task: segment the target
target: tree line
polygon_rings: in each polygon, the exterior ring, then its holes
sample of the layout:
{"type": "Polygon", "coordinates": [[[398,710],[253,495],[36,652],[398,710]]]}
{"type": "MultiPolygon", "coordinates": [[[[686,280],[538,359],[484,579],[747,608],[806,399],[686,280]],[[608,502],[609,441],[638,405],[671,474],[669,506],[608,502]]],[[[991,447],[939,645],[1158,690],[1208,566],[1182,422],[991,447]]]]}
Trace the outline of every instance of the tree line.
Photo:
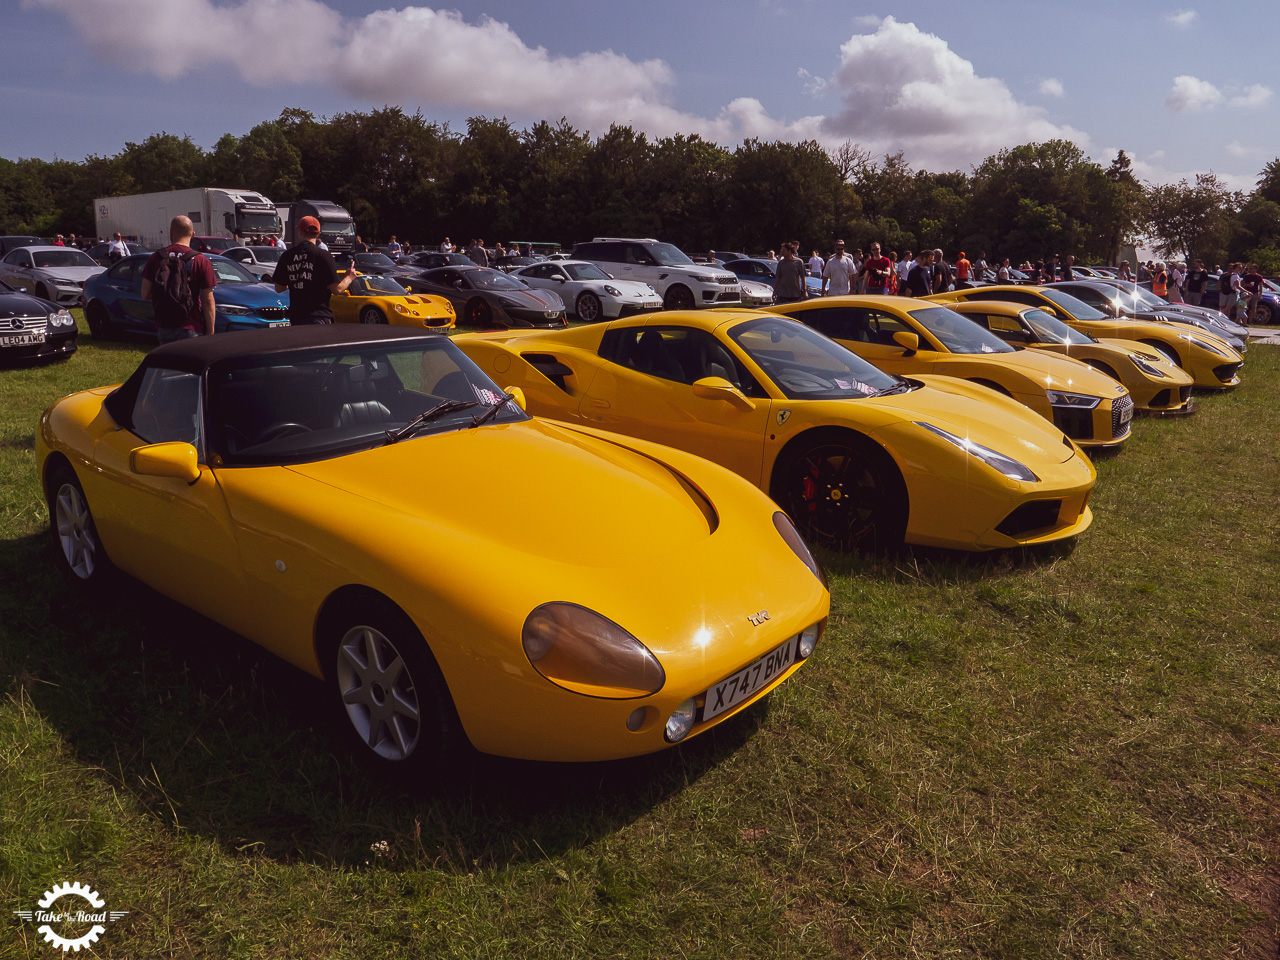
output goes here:
{"type": "Polygon", "coordinates": [[[348,208],[364,236],[378,241],[394,234],[415,243],[437,243],[441,238],[575,242],[599,235],[655,236],[693,252],[714,248],[762,251],[791,238],[825,253],[838,235],[853,248],[879,241],[889,250],[933,248],[1021,260],[1070,253],[1083,263],[1114,262],[1123,244],[1147,235],[1170,257],[1199,256],[1208,262],[1257,261],[1268,274],[1280,273],[1280,158],[1268,163],[1251,193],[1232,192],[1212,173],[1170,185],[1147,185],[1136,179],[1124,150],[1105,168],[1068,141],[1056,140],[1003,149],[968,172],[914,170],[899,153],[876,157],[852,142],[830,151],[818,143],[748,140],[731,150],[692,134],[655,138],[618,123],[596,138],[563,120],[517,129],[505,119],[472,117],[463,132],[394,107],[320,117],[292,107],[239,137],[227,133],[208,151],[186,137],[160,132],[109,157],[92,155],[82,161],[0,158],[0,234],[93,234],[93,198],[201,186],[244,187],[276,200],[329,199],[348,208]]]}

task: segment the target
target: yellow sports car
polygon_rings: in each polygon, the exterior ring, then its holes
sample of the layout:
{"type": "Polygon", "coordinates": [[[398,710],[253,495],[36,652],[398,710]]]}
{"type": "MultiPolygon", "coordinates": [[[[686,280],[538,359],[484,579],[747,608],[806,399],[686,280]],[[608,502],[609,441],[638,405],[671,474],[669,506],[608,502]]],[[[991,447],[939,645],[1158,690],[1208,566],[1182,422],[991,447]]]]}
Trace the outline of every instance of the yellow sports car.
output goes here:
{"type": "Polygon", "coordinates": [[[949,307],[1018,348],[1067,356],[1088,364],[1125,385],[1138,410],[1151,413],[1192,413],[1194,408],[1190,399],[1194,379],[1154,348],[1139,342],[1119,339],[1100,340],[1076,330],[1037,307],[1001,301],[952,302],[949,307]]]}
{"type": "Polygon", "coordinates": [[[446,332],[456,327],[456,315],[452,305],[446,298],[424,294],[412,294],[391,276],[358,275],[346,291],[331,296],[330,304],[336,323],[388,324],[446,332]]]}
{"type": "Polygon", "coordinates": [[[464,335],[454,340],[482,369],[520,387],[534,413],[663,443],[708,457],[768,491],[809,538],[845,548],[888,546],[900,541],[973,550],[995,549],[1070,537],[1088,528],[1092,515],[1086,503],[1097,474],[1086,456],[1060,431],[1022,405],[981,386],[946,377],[900,378],[883,372],[817,332],[788,318],[752,311],[666,312],[562,331],[464,335]]]}
{"type": "Polygon", "coordinates": [[[766,308],[768,312],[789,316],[818,330],[886,372],[902,375],[938,374],[980,383],[1021,402],[1050,421],[1082,447],[1109,447],[1121,444],[1130,436],[1133,404],[1126,388],[1114,379],[1077,360],[1027,351],[1020,351],[946,307],[906,297],[876,295],[828,297],[766,308]]]}
{"type": "Polygon", "coordinates": [[[941,303],[989,301],[997,300],[1039,307],[1080,332],[1099,338],[1110,338],[1136,341],[1150,346],[1192,376],[1196,387],[1218,389],[1233,387],[1239,384],[1238,372],[1244,362],[1243,357],[1225,342],[1193,326],[1172,322],[1115,319],[1057,288],[1033,285],[996,285],[937,294],[923,299],[941,303]]]}
{"type": "Polygon", "coordinates": [[[125,384],[77,393],[52,404],[41,420],[35,452],[60,558],[74,581],[88,585],[109,576],[114,566],[328,682],[331,704],[359,753],[386,775],[428,782],[467,741],[483,752],[530,759],[584,761],[646,754],[698,734],[760,699],[799,668],[819,640],[830,604],[822,573],[790,521],[753,485],[705,460],[657,445],[531,418],[443,336],[364,325],[286,328],[248,337],[200,337],[155,348],[125,384]],[[520,483],[486,497],[490,478],[515,476],[520,483]]]}

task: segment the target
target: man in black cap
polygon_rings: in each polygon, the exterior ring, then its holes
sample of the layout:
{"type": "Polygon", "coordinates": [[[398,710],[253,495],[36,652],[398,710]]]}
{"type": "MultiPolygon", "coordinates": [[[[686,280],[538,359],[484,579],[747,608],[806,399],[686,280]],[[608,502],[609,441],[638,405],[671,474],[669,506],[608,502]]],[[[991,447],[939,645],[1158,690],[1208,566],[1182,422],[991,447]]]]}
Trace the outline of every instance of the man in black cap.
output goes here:
{"type": "Polygon", "coordinates": [[[289,291],[290,299],[288,314],[291,325],[316,324],[333,324],[334,317],[329,305],[331,295],[346,291],[356,275],[354,259],[345,274],[339,277],[335,261],[328,251],[320,248],[317,243],[321,227],[315,217],[307,216],[298,221],[296,231],[301,239],[281,256],[272,278],[277,292],[289,291]]]}

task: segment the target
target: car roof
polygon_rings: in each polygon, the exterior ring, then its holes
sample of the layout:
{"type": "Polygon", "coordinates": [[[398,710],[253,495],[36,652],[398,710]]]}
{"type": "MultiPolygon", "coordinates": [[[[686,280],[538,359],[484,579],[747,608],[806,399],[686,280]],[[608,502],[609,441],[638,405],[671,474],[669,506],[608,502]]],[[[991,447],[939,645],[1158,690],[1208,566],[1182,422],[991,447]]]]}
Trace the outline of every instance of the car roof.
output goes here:
{"type": "Polygon", "coordinates": [[[15,247],[14,249],[21,249],[29,251],[62,251],[71,250],[84,253],[75,247],[61,246],[50,244],[41,244],[39,245],[25,245],[21,247],[15,247]]]}
{"type": "Polygon", "coordinates": [[[348,324],[314,324],[195,337],[176,341],[154,348],[145,361],[150,365],[200,372],[215,364],[230,360],[268,355],[316,347],[355,345],[393,340],[404,341],[416,339],[435,343],[440,336],[406,328],[348,324]]]}

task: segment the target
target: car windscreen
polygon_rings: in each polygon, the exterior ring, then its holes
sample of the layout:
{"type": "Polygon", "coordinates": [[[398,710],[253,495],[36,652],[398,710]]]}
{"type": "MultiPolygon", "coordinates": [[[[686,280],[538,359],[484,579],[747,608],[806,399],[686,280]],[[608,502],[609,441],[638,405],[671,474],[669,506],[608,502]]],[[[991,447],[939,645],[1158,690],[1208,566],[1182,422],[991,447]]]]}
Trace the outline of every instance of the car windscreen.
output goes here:
{"type": "Polygon", "coordinates": [[[260,282],[259,278],[245,269],[237,263],[223,258],[210,258],[218,283],[255,283],[260,282]]]}
{"type": "Polygon", "coordinates": [[[100,266],[86,254],[80,251],[72,249],[64,250],[40,251],[33,251],[32,254],[36,268],[94,267],[100,266]]]}
{"type": "Polygon", "coordinates": [[[967,318],[946,307],[930,307],[908,311],[909,315],[950,351],[957,354],[986,354],[1015,352],[1014,348],[989,331],[975,324],[967,318]]]}
{"type": "Polygon", "coordinates": [[[1021,313],[1022,318],[1034,331],[1039,341],[1045,343],[1086,345],[1095,342],[1093,338],[1075,330],[1055,317],[1037,308],[1031,308],[1021,313]]]}
{"type": "MultiPolygon", "coordinates": [[[[320,460],[387,443],[388,435],[449,400],[472,405],[453,411],[444,411],[400,439],[404,442],[470,426],[472,418],[503,397],[502,391],[447,338],[433,337],[401,343],[387,341],[333,346],[236,358],[212,369],[208,374],[209,430],[227,465],[256,465],[320,460]]],[[[508,401],[488,423],[507,423],[527,419],[527,414],[508,401]]]]}
{"type": "Polygon", "coordinates": [[[486,268],[466,271],[464,276],[473,288],[478,289],[513,291],[522,291],[527,289],[524,284],[503,272],[486,268]]]}
{"type": "Polygon", "coordinates": [[[561,267],[571,279],[577,281],[585,281],[608,280],[609,276],[595,264],[587,263],[565,263],[561,267]]]}
{"type": "Polygon", "coordinates": [[[668,266],[695,266],[694,262],[678,248],[668,243],[654,243],[646,245],[645,249],[656,261],[659,265],[668,266]]]}
{"type": "Polygon", "coordinates": [[[251,246],[249,248],[258,262],[267,263],[274,263],[278,261],[285,250],[277,247],[259,246],[251,246]]]}
{"type": "Polygon", "coordinates": [[[383,254],[379,253],[359,253],[355,255],[355,260],[357,267],[364,266],[395,267],[395,262],[383,254]]]}
{"type": "Polygon", "coordinates": [[[732,328],[728,335],[769,377],[788,399],[846,399],[862,398],[898,388],[908,382],[884,372],[818,332],[792,319],[779,317],[750,320],[732,328]]]}
{"type": "Polygon", "coordinates": [[[1110,319],[1105,314],[1075,297],[1062,291],[1051,288],[1045,288],[1040,291],[1043,296],[1056,306],[1060,307],[1069,315],[1079,321],[1094,321],[1110,319]]]}
{"type": "Polygon", "coordinates": [[[392,296],[408,296],[409,292],[399,283],[391,277],[373,276],[364,276],[359,278],[360,287],[369,294],[392,296]]]}

